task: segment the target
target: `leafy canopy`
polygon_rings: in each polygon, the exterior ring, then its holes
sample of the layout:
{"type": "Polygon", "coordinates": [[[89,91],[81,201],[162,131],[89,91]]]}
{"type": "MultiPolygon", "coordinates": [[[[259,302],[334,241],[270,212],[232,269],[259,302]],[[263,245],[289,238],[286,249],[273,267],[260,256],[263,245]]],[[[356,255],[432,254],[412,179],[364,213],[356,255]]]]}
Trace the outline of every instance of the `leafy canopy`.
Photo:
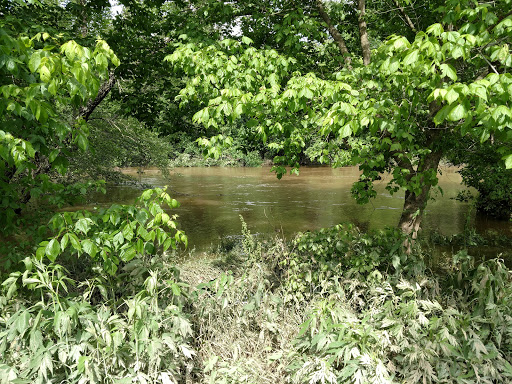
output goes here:
{"type": "MultiPolygon", "coordinates": [[[[512,138],[512,76],[508,73],[512,63],[510,48],[512,41],[512,16],[507,12],[511,5],[510,0],[502,0],[493,5],[467,1],[451,1],[439,10],[444,16],[443,21],[417,33],[412,43],[402,36],[391,36],[373,52],[372,64],[365,67],[356,63],[351,71],[346,69],[324,75],[304,72],[294,64],[296,59],[274,50],[252,48],[250,39],[242,38],[242,42],[226,39],[214,44],[183,43],[165,59],[191,76],[179,97],[184,104],[208,94],[208,103],[195,115],[193,120],[206,126],[220,126],[243,116],[267,145],[280,151],[275,169],[279,177],[287,171],[283,166],[290,165],[293,171],[298,170],[300,153],[305,149],[308,135],[315,134],[324,137],[324,144],[315,150],[319,161],[343,165],[335,159],[349,158],[352,163],[359,164],[363,172],[360,183],[353,189],[362,202],[375,195],[371,185],[383,171],[391,171],[393,176],[387,187],[392,192],[402,188],[419,195],[423,185],[436,185],[436,168],[421,167],[428,155],[446,152],[455,138],[470,135],[484,142],[493,135],[505,143],[512,138]],[[349,156],[339,156],[339,150],[348,152],[349,156]]],[[[512,154],[504,150],[502,156],[508,168],[512,167],[512,154]]]]}
{"type": "Polygon", "coordinates": [[[104,40],[98,40],[94,49],[81,46],[73,40],[63,41],[57,36],[52,36],[47,33],[38,33],[33,36],[17,35],[9,29],[9,25],[0,25],[0,159],[0,190],[2,195],[0,221],[2,227],[10,223],[15,211],[20,210],[27,196],[35,197],[59,187],[49,181],[48,177],[42,169],[54,169],[62,173],[66,170],[67,162],[65,156],[70,145],[74,145],[85,151],[88,146],[88,126],[83,120],[75,121],[67,117],[96,95],[101,83],[108,75],[108,69],[111,64],[118,66],[120,62],[104,40]]]}

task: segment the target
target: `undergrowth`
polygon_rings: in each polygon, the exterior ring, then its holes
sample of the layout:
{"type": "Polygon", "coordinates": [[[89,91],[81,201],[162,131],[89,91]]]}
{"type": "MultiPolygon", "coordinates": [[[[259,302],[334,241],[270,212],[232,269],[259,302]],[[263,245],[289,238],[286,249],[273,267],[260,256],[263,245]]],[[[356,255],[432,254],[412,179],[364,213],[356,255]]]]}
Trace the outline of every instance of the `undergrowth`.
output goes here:
{"type": "Polygon", "coordinates": [[[59,214],[51,220],[52,236],[38,245],[32,255],[22,255],[3,278],[0,306],[0,383],[8,383],[323,383],[466,383],[509,383],[512,379],[512,291],[511,273],[500,258],[478,263],[463,250],[451,255],[440,268],[430,269],[430,250],[417,246],[410,255],[403,252],[403,236],[394,230],[364,233],[349,224],[298,235],[290,242],[280,238],[264,240],[252,236],[243,220],[241,241],[216,259],[177,262],[172,249],[186,239],[162,205],[177,205],[163,190],[147,190],[134,206],[118,206],[96,213],[59,214]]]}
{"type": "Polygon", "coordinates": [[[174,154],[170,161],[170,167],[209,167],[213,166],[232,167],[258,167],[263,164],[263,160],[258,151],[245,151],[235,148],[231,148],[224,150],[222,154],[217,158],[204,156],[199,146],[193,142],[188,142],[184,145],[180,146],[173,151],[174,154]]]}

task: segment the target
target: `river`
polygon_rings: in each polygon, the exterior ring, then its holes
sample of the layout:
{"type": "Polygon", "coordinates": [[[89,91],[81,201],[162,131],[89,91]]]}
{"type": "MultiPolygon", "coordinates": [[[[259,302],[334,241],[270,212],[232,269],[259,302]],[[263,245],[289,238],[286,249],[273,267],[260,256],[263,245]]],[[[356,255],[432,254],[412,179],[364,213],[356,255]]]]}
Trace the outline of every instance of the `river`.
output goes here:
{"type": "MultiPolygon", "coordinates": [[[[278,234],[287,238],[299,231],[313,230],[345,222],[355,223],[362,229],[377,229],[397,225],[403,204],[403,192],[390,196],[385,189],[385,179],[377,183],[378,196],[367,205],[358,205],[350,194],[351,184],[358,179],[359,171],[356,167],[334,169],[326,167],[301,167],[299,176],[287,175],[278,180],[269,167],[253,168],[177,168],[170,170],[170,178],[164,178],[157,169],[146,169],[140,175],[135,168],[126,168],[123,172],[136,178],[142,182],[156,186],[168,185],[169,193],[181,203],[181,207],[173,211],[179,215],[178,221],[189,237],[189,248],[201,252],[219,244],[221,240],[239,236],[241,232],[240,214],[253,234],[278,234]]],[[[436,230],[445,235],[460,233],[468,223],[479,231],[490,229],[512,236],[512,223],[478,219],[468,204],[453,199],[462,188],[460,176],[454,168],[443,168],[439,184],[443,191],[433,193],[433,201],[429,202],[424,220],[424,231],[436,230]]],[[[140,192],[137,188],[125,186],[109,187],[106,195],[96,196],[90,206],[105,206],[111,203],[131,203],[140,192]]]]}

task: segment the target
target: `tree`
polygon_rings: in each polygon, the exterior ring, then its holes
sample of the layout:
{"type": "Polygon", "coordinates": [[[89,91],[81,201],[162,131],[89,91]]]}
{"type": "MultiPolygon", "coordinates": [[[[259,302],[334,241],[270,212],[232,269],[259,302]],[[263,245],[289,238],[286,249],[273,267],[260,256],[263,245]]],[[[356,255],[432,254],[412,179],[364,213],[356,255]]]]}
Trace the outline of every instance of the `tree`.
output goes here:
{"type": "Polygon", "coordinates": [[[50,169],[65,173],[67,165],[66,156],[70,147],[76,146],[85,151],[88,146],[88,128],[84,119],[77,114],[70,119],[69,115],[97,96],[101,82],[108,78],[109,65],[119,65],[119,61],[105,41],[98,40],[95,47],[91,49],[77,44],[74,40],[62,41],[58,36],[40,32],[33,36],[16,33],[9,23],[12,19],[0,24],[0,159],[0,190],[2,195],[0,221],[2,228],[12,227],[14,217],[32,197],[37,197],[60,190],[62,186],[52,182],[48,176],[50,169]]]}
{"type": "MultiPolygon", "coordinates": [[[[359,201],[364,202],[376,195],[372,185],[385,171],[393,175],[387,187],[390,192],[405,191],[404,208],[398,225],[404,233],[416,237],[432,186],[437,186],[437,171],[440,160],[451,148],[446,144],[458,138],[470,136],[486,142],[492,134],[504,143],[512,139],[512,77],[508,72],[512,62],[509,45],[512,41],[511,0],[503,0],[492,4],[482,4],[472,1],[450,1],[438,10],[442,22],[431,25],[424,31],[417,32],[412,43],[402,36],[391,36],[374,51],[371,63],[365,66],[358,60],[351,60],[352,67],[321,76],[317,73],[303,73],[296,58],[272,49],[251,47],[252,41],[244,36],[242,42],[226,39],[210,45],[193,42],[184,43],[165,59],[189,74],[190,80],[179,96],[183,103],[209,95],[208,104],[194,115],[194,120],[206,126],[219,126],[243,116],[251,119],[248,123],[268,146],[282,152],[275,160],[278,177],[286,172],[285,165],[292,166],[292,172],[298,172],[298,156],[306,147],[306,136],[319,133],[325,140],[323,146],[316,150],[320,161],[328,162],[333,151],[346,153],[352,164],[358,164],[363,173],[352,190],[359,201]]],[[[508,169],[512,167],[512,155],[505,148],[502,156],[508,169]]]]}

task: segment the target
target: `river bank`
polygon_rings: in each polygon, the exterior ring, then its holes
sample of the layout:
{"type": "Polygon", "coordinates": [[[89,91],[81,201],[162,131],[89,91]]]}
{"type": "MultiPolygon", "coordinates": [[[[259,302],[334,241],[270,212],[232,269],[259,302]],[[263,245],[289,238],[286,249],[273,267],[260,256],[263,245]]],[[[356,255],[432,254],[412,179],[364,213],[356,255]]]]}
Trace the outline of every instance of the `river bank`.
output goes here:
{"type": "Polygon", "coordinates": [[[404,236],[394,229],[368,230],[347,224],[301,233],[287,239],[278,234],[265,238],[251,234],[252,227],[238,217],[238,237],[202,257],[178,245],[187,243],[182,233],[174,231],[175,219],[163,211],[159,204],[178,205],[164,190],[145,190],[134,207],[115,205],[106,211],[61,212],[50,222],[55,234],[38,245],[35,256],[23,248],[13,247],[9,256],[13,263],[2,275],[2,297],[0,301],[0,346],[3,358],[0,364],[0,377],[26,382],[60,382],[80,376],[91,382],[127,383],[132,381],[199,383],[334,383],[345,382],[410,384],[465,381],[470,384],[481,381],[506,383],[511,374],[512,274],[498,254],[483,259],[471,256],[467,243],[479,239],[471,233],[436,239],[460,248],[456,251],[446,251],[440,261],[431,243],[418,241],[409,254],[403,250],[404,236]]]}

